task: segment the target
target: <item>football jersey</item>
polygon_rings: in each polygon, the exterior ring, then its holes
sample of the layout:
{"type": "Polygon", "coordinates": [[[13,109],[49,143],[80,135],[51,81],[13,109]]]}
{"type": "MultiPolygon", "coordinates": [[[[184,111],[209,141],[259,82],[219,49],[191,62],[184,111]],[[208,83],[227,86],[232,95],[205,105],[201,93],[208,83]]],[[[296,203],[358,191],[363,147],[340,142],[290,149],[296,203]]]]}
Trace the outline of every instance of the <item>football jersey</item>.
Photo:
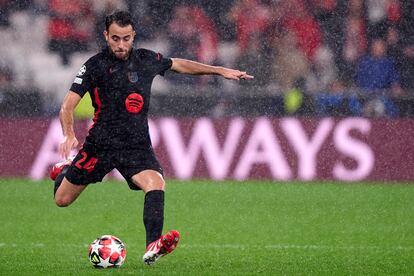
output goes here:
{"type": "Polygon", "coordinates": [[[121,149],[146,148],[151,146],[147,119],[150,102],[151,87],[154,78],[157,74],[162,75],[172,66],[172,60],[152,51],[144,49],[132,49],[130,56],[127,60],[117,59],[107,48],[90,58],[80,69],[70,89],[82,97],[86,92],[90,93],[95,112],[92,125],[85,142],[95,145],[99,149],[121,149]]]}

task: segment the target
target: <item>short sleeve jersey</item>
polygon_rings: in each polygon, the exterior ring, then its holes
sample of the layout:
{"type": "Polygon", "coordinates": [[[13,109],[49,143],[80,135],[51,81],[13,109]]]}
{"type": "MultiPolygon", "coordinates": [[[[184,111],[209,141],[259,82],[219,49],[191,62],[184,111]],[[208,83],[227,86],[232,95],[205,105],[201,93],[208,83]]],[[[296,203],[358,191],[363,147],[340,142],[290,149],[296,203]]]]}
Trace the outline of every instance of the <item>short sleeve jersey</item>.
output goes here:
{"type": "Polygon", "coordinates": [[[90,58],[80,69],[72,85],[70,90],[82,96],[86,93],[90,93],[93,106],[95,110],[93,123],[85,142],[93,145],[98,149],[122,149],[147,148],[151,146],[147,119],[150,102],[151,87],[154,78],[157,74],[164,75],[165,71],[172,67],[172,59],[164,58],[161,54],[145,49],[132,49],[128,60],[119,60],[110,53],[108,48],[90,58]]]}

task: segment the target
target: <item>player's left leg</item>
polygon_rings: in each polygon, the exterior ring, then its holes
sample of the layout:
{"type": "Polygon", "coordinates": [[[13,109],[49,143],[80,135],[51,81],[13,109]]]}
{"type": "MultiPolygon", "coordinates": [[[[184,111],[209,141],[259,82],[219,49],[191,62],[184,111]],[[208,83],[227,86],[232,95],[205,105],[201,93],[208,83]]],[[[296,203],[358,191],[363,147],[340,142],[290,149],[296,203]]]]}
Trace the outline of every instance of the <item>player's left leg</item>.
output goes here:
{"type": "Polygon", "coordinates": [[[144,262],[149,265],[155,263],[158,259],[174,250],[179,240],[180,236],[179,232],[174,230],[170,231],[164,235],[161,236],[164,218],[164,198],[165,182],[162,175],[158,171],[152,170],[144,170],[132,176],[132,181],[141,189],[145,192],[144,212],[143,217],[146,230],[146,235],[147,249],[143,257],[144,262]]]}
{"type": "Polygon", "coordinates": [[[151,243],[160,238],[162,232],[164,217],[164,198],[165,182],[161,174],[154,170],[144,170],[132,176],[132,180],[134,184],[144,191],[145,197],[143,215],[144,224],[146,229],[146,240],[147,246],[151,243]]]}
{"type": "Polygon", "coordinates": [[[146,194],[151,191],[157,191],[155,190],[164,191],[165,189],[165,182],[163,177],[159,171],[149,169],[148,170],[144,170],[132,176],[132,180],[136,186],[143,190],[145,194],[146,194]]]}
{"type": "Polygon", "coordinates": [[[180,238],[180,234],[177,230],[172,230],[161,236],[158,240],[157,240],[149,244],[143,257],[144,264],[151,265],[157,261],[163,256],[167,254],[172,252],[176,247],[180,238]]]}

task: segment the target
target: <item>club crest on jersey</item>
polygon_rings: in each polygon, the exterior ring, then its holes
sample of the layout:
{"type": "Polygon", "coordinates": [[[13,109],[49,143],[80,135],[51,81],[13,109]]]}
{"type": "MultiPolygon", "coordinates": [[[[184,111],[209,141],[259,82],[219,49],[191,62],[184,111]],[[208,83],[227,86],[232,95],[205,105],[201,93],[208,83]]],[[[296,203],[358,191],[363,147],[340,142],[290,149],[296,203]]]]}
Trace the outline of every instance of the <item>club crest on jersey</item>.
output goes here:
{"type": "Polygon", "coordinates": [[[128,72],[128,78],[131,83],[134,83],[138,82],[138,76],[137,72],[128,72]]]}
{"type": "Polygon", "coordinates": [[[86,66],[84,64],[80,69],[77,75],[77,76],[81,76],[85,74],[86,70],[86,66]]]}

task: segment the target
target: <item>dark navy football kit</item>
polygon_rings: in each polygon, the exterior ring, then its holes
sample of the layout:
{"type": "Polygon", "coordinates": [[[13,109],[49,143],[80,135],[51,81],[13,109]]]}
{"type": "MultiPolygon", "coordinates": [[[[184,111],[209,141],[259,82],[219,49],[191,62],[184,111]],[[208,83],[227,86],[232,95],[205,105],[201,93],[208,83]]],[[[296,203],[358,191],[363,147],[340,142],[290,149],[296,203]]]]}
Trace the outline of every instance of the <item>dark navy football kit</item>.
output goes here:
{"type": "Polygon", "coordinates": [[[131,189],[139,189],[131,180],[132,176],[144,170],[150,169],[163,173],[162,169],[153,151],[149,134],[148,123],[148,115],[152,82],[156,75],[163,75],[172,65],[172,60],[152,51],[144,49],[132,49],[129,58],[125,60],[118,59],[106,48],[88,60],[80,69],[72,85],[70,90],[78,94],[82,97],[88,92],[90,94],[95,112],[92,125],[81,149],[74,159],[66,174],[66,178],[75,185],[85,185],[101,181],[105,175],[115,168],[123,175],[131,189]]]}

